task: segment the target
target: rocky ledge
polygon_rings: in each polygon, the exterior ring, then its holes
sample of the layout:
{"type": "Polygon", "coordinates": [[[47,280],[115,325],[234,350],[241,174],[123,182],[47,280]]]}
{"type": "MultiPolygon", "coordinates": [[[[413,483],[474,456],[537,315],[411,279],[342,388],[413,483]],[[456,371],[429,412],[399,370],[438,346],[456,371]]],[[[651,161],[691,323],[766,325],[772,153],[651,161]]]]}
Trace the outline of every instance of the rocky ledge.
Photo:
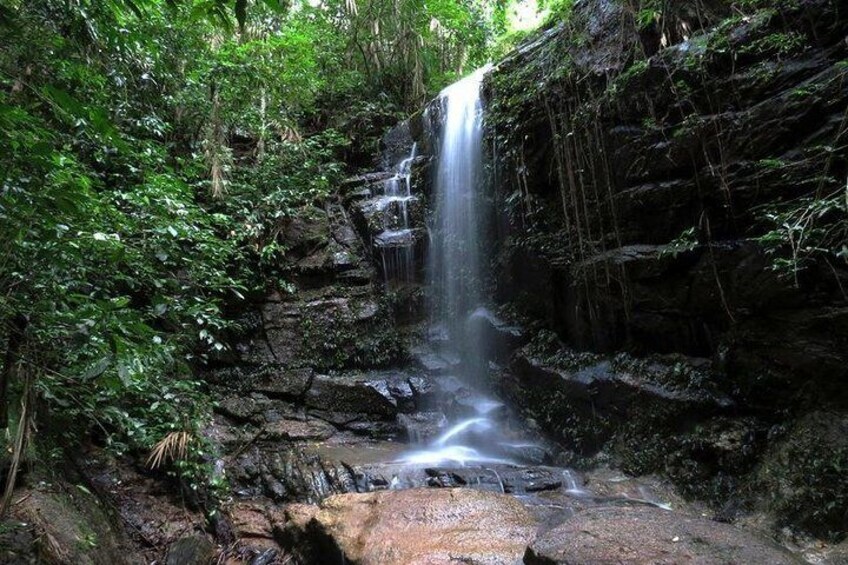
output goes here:
{"type": "Polygon", "coordinates": [[[412,489],[359,494],[336,495],[317,505],[292,505],[286,512],[285,525],[277,531],[281,541],[306,563],[365,565],[468,563],[475,564],[655,563],[665,564],[691,562],[704,564],[755,563],[789,564],[797,562],[796,558],[759,536],[729,525],[645,505],[598,507],[583,510],[552,527],[539,522],[534,513],[513,496],[467,489],[412,489]]]}

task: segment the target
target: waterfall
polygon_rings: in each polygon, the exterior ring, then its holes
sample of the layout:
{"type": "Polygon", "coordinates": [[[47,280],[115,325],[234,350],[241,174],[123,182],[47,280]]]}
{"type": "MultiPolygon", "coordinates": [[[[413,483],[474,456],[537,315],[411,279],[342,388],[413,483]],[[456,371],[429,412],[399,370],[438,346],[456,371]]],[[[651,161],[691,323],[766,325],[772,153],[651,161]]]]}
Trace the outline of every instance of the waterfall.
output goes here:
{"type": "Polygon", "coordinates": [[[504,405],[486,395],[485,377],[489,358],[483,325],[479,321],[483,299],[482,284],[484,263],[481,248],[485,216],[482,204],[483,110],[480,92],[482,80],[489,67],[485,67],[441,91],[439,101],[442,119],[432,206],[434,210],[427,266],[428,285],[431,294],[430,315],[435,330],[431,333],[461,355],[461,379],[466,386],[464,404],[470,409],[425,449],[408,453],[401,461],[414,464],[433,464],[452,462],[460,464],[512,464],[512,445],[506,442],[502,425],[504,405]]]}
{"type": "Polygon", "coordinates": [[[439,95],[443,119],[435,184],[435,220],[432,226],[432,238],[428,258],[428,281],[431,294],[431,318],[446,330],[454,348],[464,355],[470,378],[479,378],[485,367],[484,349],[478,325],[466,323],[467,316],[480,305],[482,272],[481,243],[482,215],[479,201],[482,166],[482,118],[483,110],[480,92],[483,76],[491,68],[487,66],[444,89],[439,95]]]}

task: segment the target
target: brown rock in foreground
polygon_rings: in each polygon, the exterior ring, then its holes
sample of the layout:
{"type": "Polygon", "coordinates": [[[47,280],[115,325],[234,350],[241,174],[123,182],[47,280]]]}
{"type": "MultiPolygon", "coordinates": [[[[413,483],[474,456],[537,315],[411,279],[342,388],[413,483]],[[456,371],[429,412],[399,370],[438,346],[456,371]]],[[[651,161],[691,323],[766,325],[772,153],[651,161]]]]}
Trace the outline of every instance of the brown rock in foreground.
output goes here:
{"type": "Polygon", "coordinates": [[[527,565],[577,564],[589,563],[670,565],[684,563],[696,563],[700,565],[767,563],[771,565],[800,563],[797,559],[769,541],[730,525],[668,511],[653,507],[598,507],[586,510],[540,536],[527,550],[524,561],[527,565]]]}
{"type": "Polygon", "coordinates": [[[509,496],[467,489],[412,489],[401,491],[382,491],[369,493],[336,495],[325,500],[319,508],[297,505],[290,509],[284,534],[285,544],[309,563],[361,565],[431,565],[447,563],[467,563],[495,565],[520,563],[526,548],[535,536],[536,524],[518,500],[509,496]]]}

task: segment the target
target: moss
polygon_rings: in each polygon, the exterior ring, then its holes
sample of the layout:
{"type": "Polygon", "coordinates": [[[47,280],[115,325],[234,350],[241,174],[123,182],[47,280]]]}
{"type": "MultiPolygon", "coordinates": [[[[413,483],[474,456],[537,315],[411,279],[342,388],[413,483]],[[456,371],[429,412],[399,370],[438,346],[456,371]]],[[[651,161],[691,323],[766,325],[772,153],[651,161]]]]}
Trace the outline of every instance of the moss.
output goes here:
{"type": "Polygon", "coordinates": [[[20,500],[15,509],[12,520],[5,523],[6,529],[10,527],[21,528],[26,523],[34,528],[36,547],[30,548],[39,552],[39,562],[60,562],[86,564],[102,564],[124,562],[127,556],[126,540],[119,539],[121,534],[113,530],[114,517],[108,515],[98,499],[84,487],[59,481],[52,484],[42,482],[37,489],[19,492],[15,499],[20,500]]]}
{"type": "Polygon", "coordinates": [[[765,36],[740,47],[739,52],[745,54],[752,54],[768,56],[785,55],[790,54],[803,48],[805,44],[805,38],[802,34],[795,32],[777,32],[765,36]]]}
{"type": "Polygon", "coordinates": [[[767,506],[778,518],[781,525],[795,525],[815,535],[837,541],[844,539],[848,530],[848,414],[833,412],[814,412],[797,421],[780,441],[770,449],[757,473],[757,485],[767,496],[767,506]]]}
{"type": "Polygon", "coordinates": [[[384,367],[403,360],[406,356],[405,336],[394,327],[390,298],[384,297],[376,307],[378,312],[372,317],[362,318],[364,309],[372,307],[372,303],[357,303],[352,300],[350,309],[334,309],[327,313],[302,318],[300,324],[302,364],[319,370],[384,367]]]}

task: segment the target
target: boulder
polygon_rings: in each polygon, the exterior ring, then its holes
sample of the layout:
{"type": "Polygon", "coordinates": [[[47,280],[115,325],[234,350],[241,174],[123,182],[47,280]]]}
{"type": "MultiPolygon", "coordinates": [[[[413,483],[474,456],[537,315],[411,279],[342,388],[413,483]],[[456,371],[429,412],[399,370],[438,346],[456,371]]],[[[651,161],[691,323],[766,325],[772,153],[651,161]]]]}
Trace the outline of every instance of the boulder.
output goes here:
{"type": "Polygon", "coordinates": [[[754,534],[726,524],[672,512],[649,506],[623,506],[619,507],[596,507],[583,510],[561,524],[542,534],[530,545],[524,557],[524,563],[528,565],[543,565],[585,563],[615,563],[669,565],[684,563],[714,564],[741,563],[768,563],[773,565],[801,563],[798,559],[773,543],[754,534]]]}
{"type": "Polygon", "coordinates": [[[369,382],[365,376],[336,376],[316,375],[312,386],[306,395],[306,405],[311,408],[327,411],[352,414],[367,414],[389,419],[394,419],[397,413],[397,405],[390,396],[385,395],[375,383],[369,382]]]}
{"type": "Polygon", "coordinates": [[[169,547],[165,561],[165,565],[201,565],[209,562],[215,556],[215,546],[205,535],[191,535],[179,539],[169,547]]]}
{"type": "Polygon", "coordinates": [[[535,537],[536,523],[518,500],[510,496],[467,489],[412,489],[403,491],[387,491],[332,496],[321,503],[320,507],[290,509],[282,536],[284,545],[308,563],[343,563],[365,565],[404,565],[458,562],[481,564],[504,564],[519,563],[527,545],[535,537]]]}

